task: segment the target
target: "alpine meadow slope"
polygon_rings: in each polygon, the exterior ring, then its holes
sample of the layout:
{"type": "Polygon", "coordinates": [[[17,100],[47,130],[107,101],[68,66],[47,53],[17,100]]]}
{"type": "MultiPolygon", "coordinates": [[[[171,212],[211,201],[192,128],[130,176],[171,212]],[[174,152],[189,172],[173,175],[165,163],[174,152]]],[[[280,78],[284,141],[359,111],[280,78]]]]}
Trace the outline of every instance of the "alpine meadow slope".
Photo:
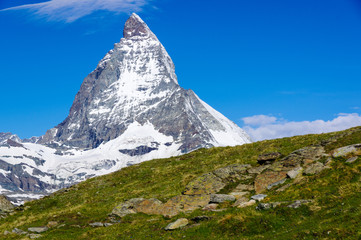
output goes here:
{"type": "Polygon", "coordinates": [[[232,147],[218,147],[207,149],[200,149],[187,154],[166,159],[157,159],[130,166],[110,174],[89,179],[38,200],[28,202],[7,214],[5,210],[0,221],[0,235],[2,239],[17,239],[35,236],[31,233],[34,228],[46,230],[36,237],[43,239],[185,239],[223,240],[240,239],[359,239],[361,235],[360,217],[361,191],[361,126],[340,132],[299,136],[288,138],[269,140],[232,147]],[[191,198],[202,200],[203,204],[195,201],[180,202],[182,206],[176,215],[165,216],[160,213],[148,211],[160,207],[172,207],[171,203],[191,198]],[[204,195],[183,195],[192,190],[207,190],[208,186],[219,188],[208,198],[204,195]],[[219,202],[202,209],[201,205],[207,204],[208,201],[219,202]],[[267,183],[262,190],[257,190],[258,183],[267,183]],[[216,176],[222,177],[224,185],[220,185],[216,176]],[[293,169],[286,174],[283,173],[285,169],[293,169]],[[263,162],[265,157],[273,163],[263,162]],[[283,180],[279,181],[277,176],[283,176],[283,180]],[[259,192],[265,195],[253,196],[259,192]],[[272,172],[276,178],[270,178],[272,172]],[[212,180],[204,183],[204,179],[212,180]]]}
{"type": "Polygon", "coordinates": [[[163,46],[155,35],[138,15],[132,14],[125,24],[122,39],[105,56],[99,63],[94,71],[85,78],[75,98],[68,116],[62,123],[47,131],[45,135],[22,140],[9,133],[0,135],[1,144],[0,149],[0,192],[10,197],[14,203],[19,200],[18,205],[26,198],[37,198],[59,189],[95,176],[106,174],[137,163],[152,159],[169,157],[187,153],[198,149],[219,146],[233,146],[251,142],[250,138],[242,129],[204,102],[191,90],[185,90],[179,86],[173,62],[163,46]]]}

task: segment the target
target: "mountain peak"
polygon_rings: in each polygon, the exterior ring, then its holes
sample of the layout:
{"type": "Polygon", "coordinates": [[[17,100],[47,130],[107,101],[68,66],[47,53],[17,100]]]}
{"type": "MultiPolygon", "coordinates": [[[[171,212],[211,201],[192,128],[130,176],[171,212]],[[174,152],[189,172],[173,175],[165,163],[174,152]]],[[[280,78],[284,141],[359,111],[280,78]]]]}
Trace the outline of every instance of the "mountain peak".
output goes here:
{"type": "Polygon", "coordinates": [[[149,28],[145,22],[135,13],[133,13],[128,19],[125,24],[124,28],[123,33],[124,38],[129,38],[137,36],[142,37],[149,37],[155,39],[157,38],[149,28]]]}

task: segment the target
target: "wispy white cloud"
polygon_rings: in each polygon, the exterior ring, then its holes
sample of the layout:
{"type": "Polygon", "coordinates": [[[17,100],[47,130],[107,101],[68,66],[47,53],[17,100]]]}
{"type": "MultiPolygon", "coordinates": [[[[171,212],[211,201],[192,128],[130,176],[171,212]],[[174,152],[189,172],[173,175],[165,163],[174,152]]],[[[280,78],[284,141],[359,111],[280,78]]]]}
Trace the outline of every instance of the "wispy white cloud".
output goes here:
{"type": "Polygon", "coordinates": [[[253,115],[255,116],[246,117],[242,118],[242,119],[246,125],[256,126],[269,124],[274,123],[277,121],[277,118],[273,116],[259,115],[253,115]]]}
{"type": "Polygon", "coordinates": [[[142,10],[142,8],[150,2],[150,0],[53,0],[49,1],[35,4],[22,5],[14,7],[1,10],[1,11],[20,10],[25,9],[33,11],[36,15],[43,16],[52,21],[59,21],[72,22],[76,20],[99,10],[104,10],[119,13],[125,13],[138,12],[142,10]]]}
{"type": "Polygon", "coordinates": [[[250,117],[243,118],[245,125],[243,128],[251,137],[255,141],[293,136],[297,135],[323,133],[335,131],[338,131],[357,126],[361,126],[361,116],[356,113],[347,114],[345,113],[341,113],[337,115],[337,117],[328,121],[321,120],[309,121],[302,121],[298,122],[294,121],[289,121],[282,119],[278,119],[274,117],[263,115],[257,115],[250,117]]]}

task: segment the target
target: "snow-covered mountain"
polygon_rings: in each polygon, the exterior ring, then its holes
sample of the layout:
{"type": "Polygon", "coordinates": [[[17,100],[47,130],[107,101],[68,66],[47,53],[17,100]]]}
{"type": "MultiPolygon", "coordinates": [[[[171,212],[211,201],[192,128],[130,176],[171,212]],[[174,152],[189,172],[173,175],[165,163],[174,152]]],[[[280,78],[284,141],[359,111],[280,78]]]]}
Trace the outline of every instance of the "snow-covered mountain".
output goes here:
{"type": "Polygon", "coordinates": [[[0,186],[17,194],[24,192],[43,194],[90,177],[104,174],[115,171],[125,166],[156,158],[167,157],[189,152],[203,147],[240,145],[251,141],[248,135],[235,124],[201,100],[192,90],[185,90],[179,86],[175,72],[174,64],[163,46],[138,15],[134,14],[126,21],[123,33],[124,37],[105,56],[99,63],[96,69],[86,77],[74,101],[67,118],[61,123],[39,138],[28,139],[22,142],[14,138],[9,142],[3,137],[3,145],[0,149],[0,186]],[[22,175],[23,180],[16,181],[22,175]],[[25,179],[32,179],[31,184],[25,179]],[[24,185],[33,186],[28,189],[24,185]],[[14,173],[15,168],[20,169],[14,173]]]}
{"type": "Polygon", "coordinates": [[[9,132],[5,133],[0,133],[0,145],[3,145],[7,143],[9,139],[17,142],[21,142],[21,139],[15,134],[13,134],[9,132]]]}

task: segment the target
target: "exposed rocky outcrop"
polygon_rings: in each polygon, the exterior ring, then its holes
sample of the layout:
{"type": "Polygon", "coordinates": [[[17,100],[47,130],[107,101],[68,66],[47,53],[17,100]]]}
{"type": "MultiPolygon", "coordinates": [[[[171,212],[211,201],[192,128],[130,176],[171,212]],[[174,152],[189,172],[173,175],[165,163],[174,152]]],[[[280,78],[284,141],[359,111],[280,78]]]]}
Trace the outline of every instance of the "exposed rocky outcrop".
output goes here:
{"type": "Polygon", "coordinates": [[[210,173],[207,173],[199,177],[192,181],[187,185],[183,194],[187,195],[206,194],[210,194],[219,192],[222,189],[228,184],[240,180],[244,177],[246,170],[252,166],[246,165],[235,164],[226,167],[218,169],[210,173]]]}
{"type": "Polygon", "coordinates": [[[316,174],[320,172],[325,168],[324,164],[323,164],[320,162],[316,162],[310,165],[304,170],[304,174],[311,175],[312,175],[316,174]]]}
{"type": "Polygon", "coordinates": [[[259,164],[269,164],[276,160],[278,158],[282,156],[282,154],[278,152],[270,152],[272,153],[268,153],[260,155],[259,155],[257,160],[259,164]]]}
{"type": "MultiPolygon", "coordinates": [[[[285,157],[265,165],[264,162],[257,166],[235,164],[224,167],[202,175],[194,179],[187,184],[182,194],[169,199],[167,202],[163,203],[155,199],[132,199],[121,204],[113,209],[113,214],[122,217],[128,214],[139,212],[150,214],[160,214],[167,217],[172,217],[182,212],[190,212],[201,208],[205,211],[221,211],[225,209],[218,209],[219,205],[225,202],[233,202],[232,207],[242,208],[251,206],[259,202],[257,209],[263,210],[281,206],[292,208],[297,208],[304,204],[312,202],[309,200],[298,200],[278,202],[262,202],[267,200],[267,194],[260,194],[275,189],[277,192],[284,191],[291,186],[298,183],[309,175],[315,175],[320,173],[330,165],[333,160],[325,151],[322,146],[310,146],[294,151],[285,157]],[[239,183],[235,187],[229,188],[233,183],[239,183]],[[228,194],[218,193],[227,189],[228,194]],[[328,161],[322,161],[326,158],[328,161]]],[[[358,151],[352,150],[353,155],[358,151]]],[[[349,156],[349,152],[343,156],[349,156]]]]}
{"type": "Polygon", "coordinates": [[[0,212],[9,212],[13,210],[14,209],[14,205],[10,202],[6,196],[2,195],[0,195],[0,212]]]}
{"type": "Polygon", "coordinates": [[[286,179],[287,176],[287,172],[285,171],[267,171],[263,173],[258,175],[255,180],[255,189],[256,193],[260,193],[265,191],[268,187],[269,186],[282,180],[286,179]]]}
{"type": "Polygon", "coordinates": [[[159,214],[159,208],[162,204],[162,202],[156,199],[133,198],[123,203],[122,203],[113,209],[112,214],[116,215],[120,217],[123,217],[129,214],[134,214],[138,212],[141,212],[149,214],[159,214]]]}

